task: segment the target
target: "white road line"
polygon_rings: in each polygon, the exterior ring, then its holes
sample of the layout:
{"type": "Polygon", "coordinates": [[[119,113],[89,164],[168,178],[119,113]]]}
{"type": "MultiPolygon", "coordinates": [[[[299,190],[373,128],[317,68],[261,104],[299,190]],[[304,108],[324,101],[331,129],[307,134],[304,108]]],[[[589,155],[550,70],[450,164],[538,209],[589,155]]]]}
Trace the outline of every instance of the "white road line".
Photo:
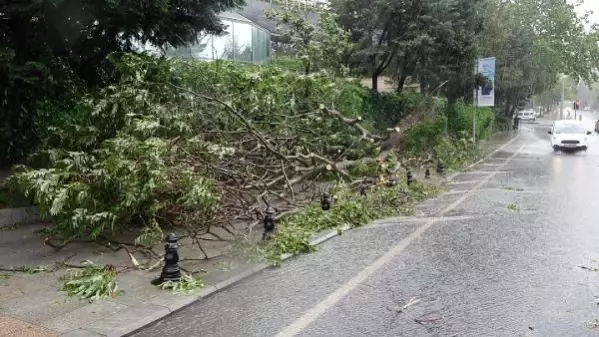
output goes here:
{"type": "MultiPolygon", "coordinates": [[[[294,322],[286,327],[275,336],[277,337],[289,337],[297,335],[327,311],[378,271],[417,239],[433,225],[438,221],[433,219],[424,224],[376,260],[318,304],[306,312],[294,322]]],[[[471,192],[465,195],[441,211],[439,215],[443,215],[455,209],[467,199],[471,194],[482,186],[492,178],[496,174],[491,174],[484,179],[471,190],[471,192]]],[[[508,158],[500,168],[507,164],[515,157],[516,157],[527,144],[525,143],[511,156],[508,158]]]]}
{"type": "MultiPolygon", "coordinates": [[[[520,138],[521,134],[518,134],[518,135],[509,141],[493,151],[487,155],[482,159],[474,163],[463,169],[464,171],[476,166],[492,157],[492,156],[500,151],[501,151],[512,143],[517,139],[520,138]]],[[[455,177],[461,174],[463,172],[457,172],[447,177],[449,179],[447,180],[451,180],[455,177]]],[[[504,164],[501,164],[502,168],[504,164]]],[[[498,159],[502,159],[500,158],[495,158],[498,159]]]]}
{"type": "Polygon", "coordinates": [[[467,181],[458,181],[450,182],[449,185],[456,185],[473,184],[478,183],[481,181],[479,180],[469,180],[467,181]]]}
{"type": "Polygon", "coordinates": [[[414,216],[412,217],[406,217],[389,219],[385,222],[379,223],[374,223],[374,224],[357,228],[354,230],[361,230],[376,229],[396,226],[401,225],[408,223],[421,222],[428,222],[432,221],[439,222],[445,222],[460,221],[469,220],[475,218],[474,216],[458,216],[422,217],[414,216]]]}

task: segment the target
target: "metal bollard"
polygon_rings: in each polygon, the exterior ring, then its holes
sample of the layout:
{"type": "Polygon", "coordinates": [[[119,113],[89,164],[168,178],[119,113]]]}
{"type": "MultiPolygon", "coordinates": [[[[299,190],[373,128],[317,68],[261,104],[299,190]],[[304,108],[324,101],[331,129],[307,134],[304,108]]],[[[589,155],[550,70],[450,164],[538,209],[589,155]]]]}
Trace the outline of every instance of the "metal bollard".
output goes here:
{"type": "Polygon", "coordinates": [[[330,210],[332,203],[331,197],[329,193],[325,192],[322,197],[321,204],[321,206],[322,210],[326,211],[330,210]]]}
{"type": "Polygon", "coordinates": [[[173,232],[166,237],[165,252],[165,256],[164,258],[165,264],[161,273],[159,277],[150,282],[154,285],[160,285],[164,283],[169,281],[174,282],[179,282],[181,278],[181,272],[179,264],[178,243],[177,245],[178,240],[177,236],[173,232]]]}
{"type": "Polygon", "coordinates": [[[265,211],[265,214],[263,222],[264,224],[264,231],[262,239],[265,240],[269,238],[271,234],[275,231],[276,227],[276,212],[274,208],[270,206],[269,205],[265,211]]]}

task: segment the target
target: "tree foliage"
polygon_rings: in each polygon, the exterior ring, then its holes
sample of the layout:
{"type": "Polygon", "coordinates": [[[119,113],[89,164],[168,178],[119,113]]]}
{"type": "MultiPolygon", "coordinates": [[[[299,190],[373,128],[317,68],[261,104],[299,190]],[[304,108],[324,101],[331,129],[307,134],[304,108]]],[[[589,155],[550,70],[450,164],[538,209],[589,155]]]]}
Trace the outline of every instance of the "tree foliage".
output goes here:
{"type": "Polygon", "coordinates": [[[106,84],[114,79],[114,70],[105,58],[109,53],[117,51],[132,51],[135,41],[148,42],[158,46],[179,46],[195,41],[199,32],[219,33],[224,30],[216,13],[243,4],[243,0],[211,0],[207,1],[185,0],[136,1],[130,0],[64,0],[58,1],[25,0],[0,3],[0,87],[0,103],[2,122],[0,126],[0,161],[11,161],[20,158],[35,146],[37,140],[34,125],[50,118],[64,118],[55,116],[58,111],[50,111],[40,108],[40,104],[52,103],[55,110],[66,109],[73,98],[79,96],[86,85],[94,86],[106,84]]]}
{"type": "Polygon", "coordinates": [[[286,40],[292,56],[300,60],[305,74],[322,70],[332,71],[336,74],[341,75],[347,74],[349,70],[349,62],[355,48],[350,39],[350,33],[338,24],[337,20],[338,16],[333,12],[318,7],[295,5],[290,5],[278,10],[270,10],[266,11],[266,17],[276,22],[279,32],[283,34],[283,39],[286,40]],[[318,16],[317,22],[311,22],[309,14],[318,16]]]}
{"type": "Polygon", "coordinates": [[[468,0],[400,1],[379,0],[375,1],[357,1],[335,0],[332,7],[340,13],[342,24],[351,30],[354,41],[359,44],[360,50],[355,59],[357,65],[362,69],[364,74],[372,76],[373,88],[377,90],[377,77],[383,74],[388,74],[397,81],[399,91],[409,82],[420,84],[422,92],[431,92],[441,89],[453,101],[472,91],[472,72],[476,51],[476,37],[481,28],[481,18],[478,12],[482,0],[472,1],[468,0]]]}
{"type": "MultiPolygon", "coordinates": [[[[544,101],[554,103],[561,99],[554,94],[561,91],[558,81],[560,74],[568,74],[570,78],[591,82],[595,80],[594,69],[599,62],[599,48],[597,44],[597,31],[593,28],[589,31],[585,31],[586,16],[580,17],[576,15],[575,6],[560,0],[539,1],[535,0],[523,0],[514,2],[493,0],[487,2],[485,23],[485,29],[479,41],[484,55],[497,56],[496,97],[503,115],[511,116],[516,108],[533,96],[554,93],[551,99],[545,97],[544,101]]],[[[567,87],[570,88],[573,81],[569,80],[567,87]]]]}

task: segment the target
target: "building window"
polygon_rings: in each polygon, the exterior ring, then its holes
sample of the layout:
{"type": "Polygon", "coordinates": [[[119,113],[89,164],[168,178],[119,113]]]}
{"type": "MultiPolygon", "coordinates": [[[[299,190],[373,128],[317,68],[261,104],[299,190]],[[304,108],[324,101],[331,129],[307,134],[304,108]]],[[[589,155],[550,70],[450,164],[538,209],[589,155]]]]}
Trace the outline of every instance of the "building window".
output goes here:
{"type": "Polygon", "coordinates": [[[233,59],[238,61],[247,62],[253,62],[252,33],[252,29],[253,25],[245,23],[237,22],[233,22],[233,59]]]}
{"type": "MultiPolygon", "coordinates": [[[[197,42],[189,46],[176,48],[169,48],[164,51],[164,56],[189,60],[190,59],[200,59],[215,60],[220,59],[244,62],[265,63],[270,57],[270,33],[248,21],[246,23],[240,20],[245,18],[239,16],[234,18],[234,20],[227,18],[221,18],[222,22],[225,27],[225,31],[220,35],[206,35],[199,37],[197,42]]],[[[152,46],[139,44],[140,50],[154,50],[158,53],[160,49],[152,46]]]]}
{"type": "Polygon", "coordinates": [[[233,60],[233,36],[232,21],[228,20],[222,20],[222,23],[226,26],[225,31],[222,35],[214,36],[213,39],[213,47],[211,59],[220,59],[233,60]]]}

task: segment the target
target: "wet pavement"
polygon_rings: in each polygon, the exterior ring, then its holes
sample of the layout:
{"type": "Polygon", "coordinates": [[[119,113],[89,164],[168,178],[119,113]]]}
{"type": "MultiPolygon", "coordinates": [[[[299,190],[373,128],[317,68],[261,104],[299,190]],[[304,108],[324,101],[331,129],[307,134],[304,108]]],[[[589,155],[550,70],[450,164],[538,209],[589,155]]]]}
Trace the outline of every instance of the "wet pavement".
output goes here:
{"type": "Polygon", "coordinates": [[[320,246],[318,252],[292,259],[279,268],[267,270],[221,293],[214,295],[139,331],[135,336],[414,336],[591,336],[598,334],[589,324],[599,317],[599,272],[592,270],[599,267],[599,136],[590,136],[588,152],[573,154],[553,153],[548,140],[549,122],[524,123],[518,137],[486,161],[455,177],[446,194],[420,205],[418,216],[383,220],[333,239],[320,246]]]}

